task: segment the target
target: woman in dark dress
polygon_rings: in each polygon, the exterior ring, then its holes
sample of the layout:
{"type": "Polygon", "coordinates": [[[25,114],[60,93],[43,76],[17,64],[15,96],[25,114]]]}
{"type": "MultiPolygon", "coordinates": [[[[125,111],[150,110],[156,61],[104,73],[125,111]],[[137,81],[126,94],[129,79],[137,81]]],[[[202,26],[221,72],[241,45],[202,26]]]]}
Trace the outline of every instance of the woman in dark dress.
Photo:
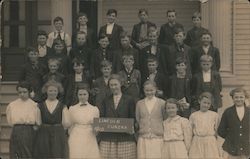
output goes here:
{"type": "Polygon", "coordinates": [[[57,99],[58,95],[63,92],[63,88],[62,88],[61,84],[54,81],[48,81],[44,86],[42,90],[42,92],[47,94],[47,99],[43,102],[38,104],[38,106],[41,112],[41,119],[42,123],[37,133],[35,144],[34,157],[37,158],[64,158],[68,157],[66,155],[68,151],[66,135],[65,131],[63,126],[66,126],[68,120],[66,120],[68,110],[66,106],[63,104],[57,99]]]}

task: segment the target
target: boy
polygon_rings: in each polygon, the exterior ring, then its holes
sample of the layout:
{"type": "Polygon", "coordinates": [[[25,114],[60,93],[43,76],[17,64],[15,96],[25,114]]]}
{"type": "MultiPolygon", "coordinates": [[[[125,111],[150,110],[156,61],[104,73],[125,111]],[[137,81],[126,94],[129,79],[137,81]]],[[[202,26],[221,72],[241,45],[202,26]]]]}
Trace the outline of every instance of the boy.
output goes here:
{"type": "Polygon", "coordinates": [[[112,70],[112,65],[109,61],[105,60],[104,59],[101,63],[101,68],[102,76],[96,79],[93,83],[92,92],[94,100],[94,102],[93,104],[99,107],[100,107],[102,103],[105,98],[111,95],[110,88],[109,90],[108,82],[110,78],[112,70]]]}
{"type": "Polygon", "coordinates": [[[148,41],[148,37],[149,29],[151,26],[156,26],[155,24],[149,21],[148,20],[148,11],[145,9],[140,9],[138,14],[139,20],[140,18],[140,23],[137,24],[133,26],[132,34],[131,43],[136,49],[141,50],[145,47],[149,45],[148,41]]]}
{"type": "Polygon", "coordinates": [[[42,78],[43,74],[45,74],[47,70],[45,65],[41,62],[38,59],[38,53],[36,49],[31,47],[28,47],[27,50],[28,62],[22,66],[21,71],[19,77],[19,82],[26,81],[31,85],[34,95],[33,97],[32,97],[34,101],[39,102],[41,101],[42,94],[41,91],[42,85],[43,87],[42,78]]]}
{"type": "Polygon", "coordinates": [[[65,44],[67,48],[68,53],[69,52],[71,45],[71,37],[66,33],[62,30],[64,24],[63,19],[64,18],[62,18],[58,16],[59,17],[55,17],[53,21],[54,27],[55,27],[55,31],[50,33],[48,36],[47,45],[47,47],[48,45],[51,49],[53,45],[55,39],[59,39],[63,41],[64,41],[65,44]]]}
{"type": "Polygon", "coordinates": [[[220,93],[222,89],[222,83],[220,73],[211,69],[213,64],[213,58],[209,55],[202,55],[200,59],[200,63],[202,70],[201,72],[195,74],[192,81],[192,93],[195,98],[195,103],[192,105],[197,106],[198,106],[197,103],[199,95],[203,92],[209,92],[214,96],[214,100],[210,109],[216,112],[217,112],[218,108],[222,107],[222,101],[220,93]]]}
{"type": "Polygon", "coordinates": [[[175,30],[174,37],[175,42],[172,44],[168,46],[168,51],[164,53],[161,59],[162,61],[163,59],[162,63],[164,67],[165,74],[167,74],[170,76],[174,75],[176,72],[176,66],[175,62],[177,58],[181,57],[185,59],[187,68],[187,76],[190,77],[191,77],[190,59],[191,53],[190,47],[184,44],[183,41],[185,39],[185,35],[184,30],[180,28],[176,28],[175,30]]]}
{"type": "Polygon", "coordinates": [[[38,55],[40,58],[41,59],[45,57],[45,56],[51,52],[51,48],[46,45],[46,44],[48,37],[47,33],[43,30],[39,30],[37,34],[37,43],[38,55]]]}
{"type": "Polygon", "coordinates": [[[69,56],[72,63],[73,59],[77,58],[82,60],[85,61],[85,69],[89,70],[90,66],[90,62],[92,53],[92,50],[91,49],[87,47],[86,43],[87,39],[86,40],[87,36],[86,33],[85,33],[81,31],[79,32],[77,32],[76,37],[76,46],[70,50],[69,56]]]}
{"type": "Polygon", "coordinates": [[[65,101],[65,103],[68,107],[76,103],[77,103],[77,88],[82,84],[88,84],[86,85],[90,86],[91,82],[90,76],[88,71],[86,70],[85,69],[85,61],[81,59],[76,58],[72,60],[73,66],[73,68],[74,72],[70,75],[68,76],[67,83],[67,89],[64,101],[65,101]]]}
{"type": "Polygon", "coordinates": [[[176,16],[177,14],[175,10],[168,10],[167,13],[168,22],[165,24],[161,26],[160,32],[159,39],[158,39],[160,44],[169,45],[173,44],[174,42],[174,30],[177,28],[182,28],[184,31],[184,29],[183,25],[176,22],[176,16]]]}
{"type": "Polygon", "coordinates": [[[99,34],[99,38],[102,34],[106,34],[110,42],[110,48],[113,50],[120,48],[120,44],[119,41],[121,32],[123,32],[123,27],[115,23],[117,16],[117,11],[114,9],[109,9],[107,12],[107,17],[108,23],[100,28],[99,34]]]}
{"type": "Polygon", "coordinates": [[[135,101],[136,101],[140,98],[140,94],[141,78],[141,74],[139,70],[135,69],[134,70],[133,64],[134,66],[134,56],[132,55],[126,54],[122,56],[123,61],[124,69],[122,70],[118,73],[123,80],[124,78],[124,87],[123,91],[124,93],[133,97],[134,97],[135,101]]]}
{"type": "Polygon", "coordinates": [[[155,82],[157,87],[156,96],[161,98],[165,99],[166,95],[167,95],[166,88],[166,79],[167,79],[165,75],[157,70],[158,66],[158,61],[156,57],[152,56],[148,58],[147,61],[148,74],[144,75],[142,75],[142,81],[143,85],[145,81],[150,80],[155,82]]]}
{"type": "Polygon", "coordinates": [[[200,45],[201,45],[201,43],[200,38],[203,32],[207,32],[208,30],[202,27],[201,24],[201,16],[200,12],[195,12],[192,17],[192,20],[194,27],[187,32],[187,34],[186,38],[184,42],[185,44],[191,47],[196,47],[200,45]]]}

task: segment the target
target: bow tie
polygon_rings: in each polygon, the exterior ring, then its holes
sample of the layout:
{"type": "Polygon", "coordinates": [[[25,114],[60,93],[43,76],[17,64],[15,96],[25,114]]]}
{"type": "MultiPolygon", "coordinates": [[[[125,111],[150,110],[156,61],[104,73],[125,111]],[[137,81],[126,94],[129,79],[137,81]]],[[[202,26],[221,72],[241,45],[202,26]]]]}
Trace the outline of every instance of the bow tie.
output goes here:
{"type": "Polygon", "coordinates": [[[86,106],[87,104],[86,103],[82,103],[82,104],[79,105],[81,106],[86,106]]]}

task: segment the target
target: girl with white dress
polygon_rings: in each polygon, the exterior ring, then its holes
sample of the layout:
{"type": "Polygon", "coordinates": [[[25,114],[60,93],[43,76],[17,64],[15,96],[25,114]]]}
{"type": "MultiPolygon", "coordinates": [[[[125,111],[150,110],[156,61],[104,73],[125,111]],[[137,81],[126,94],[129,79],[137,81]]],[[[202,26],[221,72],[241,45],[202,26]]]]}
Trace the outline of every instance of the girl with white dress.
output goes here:
{"type": "Polygon", "coordinates": [[[219,148],[217,144],[217,131],[219,120],[218,115],[216,112],[208,110],[210,109],[213,98],[212,100],[212,94],[208,92],[203,92],[200,96],[199,98],[200,110],[191,114],[190,119],[189,119],[193,130],[193,134],[194,134],[192,142],[189,153],[189,157],[192,159],[217,159],[220,157],[219,154],[219,148]]]}
{"type": "Polygon", "coordinates": [[[138,159],[148,159],[157,158],[157,159],[161,158],[161,151],[163,143],[163,122],[165,114],[164,107],[165,101],[155,96],[156,92],[156,83],[153,81],[149,81],[149,80],[144,83],[144,92],[146,96],[145,98],[137,102],[136,109],[136,118],[137,122],[139,125],[139,136],[137,145],[137,149],[138,159]]]}
{"type": "Polygon", "coordinates": [[[96,159],[100,158],[99,150],[96,138],[96,136],[93,130],[92,126],[94,118],[99,118],[99,112],[98,108],[88,103],[89,95],[88,86],[79,86],[77,93],[78,98],[79,102],[75,105],[71,106],[69,109],[69,118],[71,125],[69,129],[69,141],[68,139],[69,147],[69,158],[74,159],[96,159]]]}

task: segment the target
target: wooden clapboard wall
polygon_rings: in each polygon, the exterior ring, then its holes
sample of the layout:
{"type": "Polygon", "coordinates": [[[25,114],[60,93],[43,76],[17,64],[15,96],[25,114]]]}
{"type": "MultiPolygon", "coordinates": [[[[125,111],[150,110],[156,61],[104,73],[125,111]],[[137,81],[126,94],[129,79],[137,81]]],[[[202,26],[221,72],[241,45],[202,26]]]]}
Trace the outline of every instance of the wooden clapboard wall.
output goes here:
{"type": "Polygon", "coordinates": [[[98,1],[98,28],[103,25],[106,24],[106,13],[108,9],[113,8],[117,10],[118,10],[118,16],[117,23],[123,26],[124,29],[130,33],[131,33],[134,24],[138,23],[139,22],[138,15],[138,11],[140,8],[144,8],[148,9],[149,13],[149,20],[157,24],[159,30],[161,25],[167,22],[166,13],[167,9],[175,9],[177,12],[177,21],[182,24],[184,25],[186,31],[192,27],[192,22],[191,18],[193,13],[200,10],[200,2],[195,1],[179,0],[101,0],[103,1],[98,1]]]}

